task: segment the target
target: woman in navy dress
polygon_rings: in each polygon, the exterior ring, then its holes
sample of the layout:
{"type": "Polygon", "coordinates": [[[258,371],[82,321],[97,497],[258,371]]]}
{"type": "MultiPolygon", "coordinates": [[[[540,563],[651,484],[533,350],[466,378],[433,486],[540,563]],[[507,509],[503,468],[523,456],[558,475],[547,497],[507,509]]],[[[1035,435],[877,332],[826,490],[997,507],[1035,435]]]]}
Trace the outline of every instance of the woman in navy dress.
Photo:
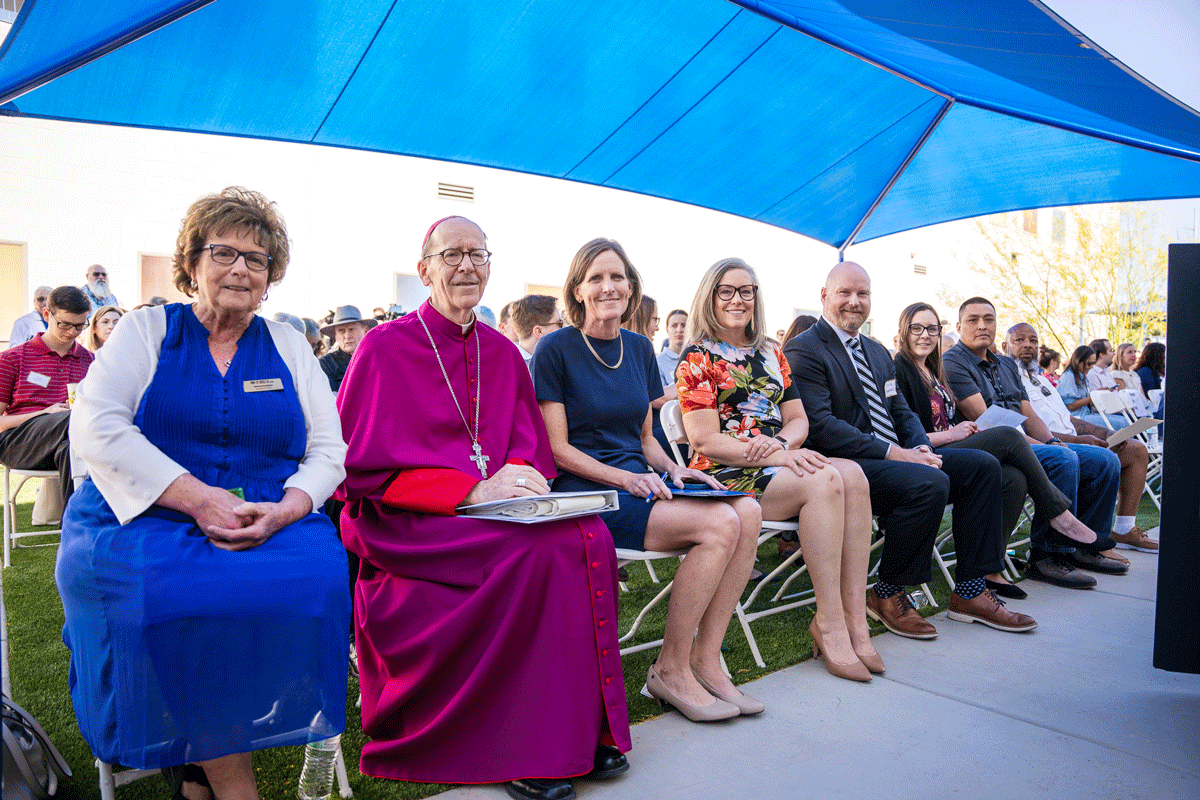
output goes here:
{"type": "Polygon", "coordinates": [[[56,577],[65,612],[64,640],[71,651],[70,690],[81,730],[97,758],[142,769],[187,764],[182,794],[192,800],[208,798],[242,800],[257,797],[250,751],[330,737],[344,730],[349,605],[345,554],[320,506],[342,478],[345,449],[331,391],[303,335],[255,315],[269,284],[281,280],[288,261],[287,232],[271,203],[257,193],[231,188],[195,202],[183,222],[175,256],[175,284],[197,302],[139,309],[124,318],[80,387],[71,420],[71,441],[90,473],[65,510],[56,577]]]}
{"type": "Polygon", "coordinates": [[[652,435],[651,403],[663,393],[652,345],[646,337],[621,328],[641,302],[641,280],[619,242],[595,238],[575,255],[563,290],[565,313],[572,325],[541,338],[532,363],[536,393],[560,474],[553,487],[557,492],[617,488],[621,509],[601,515],[619,548],[661,551],[688,550],[676,574],[660,656],[649,670],[646,690],[696,722],[763,712],[764,705],[735,688],[720,666],[720,645],[752,568],[762,519],[758,505],[750,496],[722,502],[672,498],[671,487],[682,488],[684,479],[724,488],[704,473],[675,464],[652,435]]]}

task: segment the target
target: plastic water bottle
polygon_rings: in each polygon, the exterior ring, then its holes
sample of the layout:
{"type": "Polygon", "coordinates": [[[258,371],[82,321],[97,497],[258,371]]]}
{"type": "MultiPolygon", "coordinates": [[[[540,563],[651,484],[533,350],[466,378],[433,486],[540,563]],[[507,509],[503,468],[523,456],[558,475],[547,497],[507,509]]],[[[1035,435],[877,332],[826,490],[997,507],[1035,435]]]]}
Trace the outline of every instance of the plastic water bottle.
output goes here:
{"type": "Polygon", "coordinates": [[[919,610],[926,607],[930,604],[929,598],[925,594],[923,590],[919,589],[916,589],[908,593],[915,610],[919,610]]]}
{"type": "Polygon", "coordinates": [[[328,800],[332,794],[336,757],[339,750],[340,734],[327,739],[311,742],[306,745],[304,763],[298,786],[298,797],[302,800],[328,800]]]}

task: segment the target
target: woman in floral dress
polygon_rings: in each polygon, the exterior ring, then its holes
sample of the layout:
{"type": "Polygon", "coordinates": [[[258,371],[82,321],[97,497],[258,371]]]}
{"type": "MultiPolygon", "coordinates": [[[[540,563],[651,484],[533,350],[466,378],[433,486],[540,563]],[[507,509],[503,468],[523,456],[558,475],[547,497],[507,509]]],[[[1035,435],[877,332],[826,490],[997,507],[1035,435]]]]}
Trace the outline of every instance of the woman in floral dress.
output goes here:
{"type": "Polygon", "coordinates": [[[808,420],[780,346],[764,336],[765,320],[754,270],[741,259],[725,259],[714,264],[703,278],[694,299],[687,338],[692,343],[681,353],[676,385],[686,432],[694,453],[691,466],[712,475],[730,489],[753,492],[760,501],[764,520],[798,519],[800,542],[816,594],[816,614],[809,629],[819,649],[825,652],[827,669],[837,676],[865,682],[885,668],[871,641],[864,610],[872,515],[867,481],[859,467],[850,460],[831,459],[801,447],[808,434],[808,420]]]}

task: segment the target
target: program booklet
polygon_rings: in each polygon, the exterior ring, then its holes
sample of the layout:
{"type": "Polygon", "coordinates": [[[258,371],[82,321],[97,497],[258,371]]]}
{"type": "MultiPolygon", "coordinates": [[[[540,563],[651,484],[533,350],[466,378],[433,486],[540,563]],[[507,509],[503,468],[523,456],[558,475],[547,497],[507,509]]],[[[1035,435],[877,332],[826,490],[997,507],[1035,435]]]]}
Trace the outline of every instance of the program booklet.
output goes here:
{"type": "Polygon", "coordinates": [[[524,523],[528,524],[555,519],[564,519],[616,510],[620,507],[615,489],[578,492],[554,492],[544,495],[513,498],[470,505],[456,509],[457,515],[492,520],[524,523]]]}
{"type": "Polygon", "coordinates": [[[1110,449],[1135,436],[1158,425],[1162,424],[1162,421],[1154,418],[1147,417],[1143,417],[1132,423],[1126,427],[1114,432],[1107,437],[1107,444],[1110,449]]]}

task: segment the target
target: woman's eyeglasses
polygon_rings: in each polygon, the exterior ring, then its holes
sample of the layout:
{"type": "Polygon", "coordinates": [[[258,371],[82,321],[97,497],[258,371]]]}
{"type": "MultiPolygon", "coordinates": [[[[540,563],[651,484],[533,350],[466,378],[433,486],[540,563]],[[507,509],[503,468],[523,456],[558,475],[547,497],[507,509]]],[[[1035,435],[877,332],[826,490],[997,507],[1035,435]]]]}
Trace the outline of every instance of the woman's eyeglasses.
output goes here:
{"type": "Polygon", "coordinates": [[[942,328],[941,324],[924,326],[919,324],[909,324],[908,329],[909,333],[914,336],[920,336],[923,332],[931,336],[941,336],[942,328]]]}
{"type": "Polygon", "coordinates": [[[756,296],[758,287],[754,285],[745,285],[740,287],[736,287],[729,285],[718,285],[715,291],[716,296],[723,301],[729,301],[733,299],[736,293],[743,301],[753,301],[756,296]]]}
{"type": "Polygon", "coordinates": [[[200,248],[201,252],[207,248],[214,263],[226,266],[234,264],[239,257],[243,258],[248,269],[253,271],[260,272],[267,270],[272,262],[272,257],[264,253],[254,252],[244,252],[226,245],[212,244],[200,248]]]}

